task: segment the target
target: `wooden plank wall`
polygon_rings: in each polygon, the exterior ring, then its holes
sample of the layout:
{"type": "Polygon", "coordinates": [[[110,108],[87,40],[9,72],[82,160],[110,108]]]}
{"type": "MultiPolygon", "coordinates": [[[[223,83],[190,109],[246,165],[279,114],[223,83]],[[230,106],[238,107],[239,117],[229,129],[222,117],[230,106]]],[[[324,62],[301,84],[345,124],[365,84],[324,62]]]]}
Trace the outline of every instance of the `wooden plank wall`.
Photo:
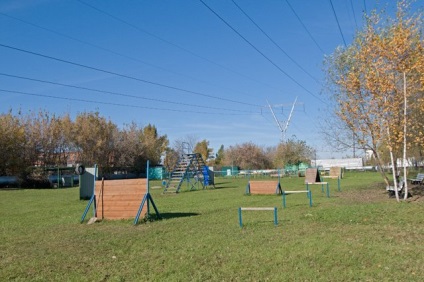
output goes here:
{"type": "Polygon", "coordinates": [[[341,180],[342,176],[341,167],[330,167],[330,169],[329,174],[330,178],[340,178],[341,180]]]}
{"type": "MultiPolygon", "coordinates": [[[[96,181],[95,192],[96,197],[97,215],[98,218],[111,219],[126,219],[135,218],[143,198],[147,191],[147,179],[127,179],[123,180],[105,180],[102,191],[102,181],[96,181]]],[[[143,217],[147,211],[147,201],[140,216],[143,217]]]]}
{"type": "Polygon", "coordinates": [[[256,181],[250,181],[250,194],[276,194],[277,184],[278,186],[278,181],[258,181],[254,180],[256,181]]]}

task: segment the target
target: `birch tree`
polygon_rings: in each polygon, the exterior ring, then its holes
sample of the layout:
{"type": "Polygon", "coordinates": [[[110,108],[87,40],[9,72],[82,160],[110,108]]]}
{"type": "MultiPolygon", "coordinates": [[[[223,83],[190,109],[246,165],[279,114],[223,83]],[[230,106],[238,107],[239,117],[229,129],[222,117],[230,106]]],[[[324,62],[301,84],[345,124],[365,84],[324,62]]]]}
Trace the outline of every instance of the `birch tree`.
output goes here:
{"type": "MultiPolygon", "coordinates": [[[[345,49],[338,48],[333,55],[327,58],[327,71],[333,96],[336,106],[336,115],[349,130],[353,132],[357,142],[372,151],[379,165],[380,171],[387,185],[389,181],[382,168],[384,164],[380,148],[383,143],[387,146],[390,155],[397,201],[399,199],[397,188],[397,159],[401,157],[404,161],[408,157],[407,150],[414,143],[418,143],[422,146],[423,125],[414,121],[413,116],[421,116],[424,110],[423,97],[423,60],[424,56],[421,30],[422,26],[421,15],[408,16],[408,3],[399,1],[396,17],[392,18],[374,12],[367,20],[366,26],[357,34],[353,43],[345,49]]],[[[406,168],[404,164],[403,178],[407,177],[406,168]]],[[[405,180],[405,197],[407,197],[407,185],[405,180]]]]}

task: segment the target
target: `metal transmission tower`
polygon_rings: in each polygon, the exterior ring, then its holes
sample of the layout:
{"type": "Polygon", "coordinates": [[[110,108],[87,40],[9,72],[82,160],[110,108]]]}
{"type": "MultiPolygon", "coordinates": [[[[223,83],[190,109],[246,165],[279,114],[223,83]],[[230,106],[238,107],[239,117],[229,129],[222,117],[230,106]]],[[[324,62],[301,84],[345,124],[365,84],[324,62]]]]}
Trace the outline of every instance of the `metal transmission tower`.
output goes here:
{"type": "Polygon", "coordinates": [[[297,103],[297,96],[291,107],[291,110],[287,120],[284,122],[279,121],[276,116],[274,112],[273,107],[282,107],[287,106],[283,104],[271,106],[268,101],[267,99],[267,102],[268,106],[278,127],[281,132],[281,141],[284,142],[285,138],[285,134],[287,130],[293,113],[296,103],[299,104],[301,103],[297,103]]]}

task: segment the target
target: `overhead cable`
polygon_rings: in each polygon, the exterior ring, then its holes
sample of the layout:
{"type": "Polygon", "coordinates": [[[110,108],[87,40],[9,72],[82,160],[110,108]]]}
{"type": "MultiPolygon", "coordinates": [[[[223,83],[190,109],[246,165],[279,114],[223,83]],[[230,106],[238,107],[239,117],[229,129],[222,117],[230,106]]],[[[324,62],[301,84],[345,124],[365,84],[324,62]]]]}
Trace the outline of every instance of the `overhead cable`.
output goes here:
{"type": "Polygon", "coordinates": [[[231,0],[236,7],[256,26],[278,49],[288,58],[299,68],[311,78],[316,82],[319,83],[318,79],[316,78],[305,69],[295,60],[278,44],[255,22],[237,3],[233,0],[231,0]]]}
{"type": "Polygon", "coordinates": [[[312,35],[311,33],[303,22],[300,17],[296,12],[288,0],[285,0],[285,1],[293,13],[297,18],[309,36],[318,48],[323,54],[325,53],[324,51],[313,36],[312,35]]]}
{"type": "Polygon", "coordinates": [[[147,97],[133,95],[116,92],[90,88],[80,86],[72,85],[39,79],[20,76],[9,74],[4,73],[0,73],[0,76],[4,76],[14,78],[31,81],[54,85],[83,90],[88,91],[107,94],[124,97],[146,100],[157,102],[166,103],[174,105],[180,105],[200,108],[204,108],[218,110],[238,112],[248,113],[252,113],[251,111],[247,111],[234,109],[230,109],[214,107],[209,106],[205,105],[198,105],[178,102],[147,97]]]}
{"type": "MultiPolygon", "coordinates": [[[[98,49],[111,54],[119,56],[123,58],[137,62],[172,74],[177,75],[191,79],[202,83],[221,88],[229,90],[235,93],[235,90],[231,89],[208,82],[191,76],[174,71],[165,68],[139,59],[101,46],[88,42],[48,28],[39,25],[4,13],[0,12],[0,15],[4,16],[36,28],[56,35],[67,39],[98,49]]],[[[236,91],[245,95],[250,95],[247,93],[243,93],[236,91]]]]}
{"type": "Polygon", "coordinates": [[[215,96],[185,89],[173,86],[151,81],[140,78],[135,77],[106,70],[74,62],[35,52],[3,44],[0,43],[0,47],[6,48],[17,51],[33,55],[47,59],[56,61],[76,66],[83,68],[92,70],[120,77],[148,84],[181,92],[188,93],[209,98],[219,100],[240,104],[251,106],[260,107],[260,105],[257,105],[225,98],[215,96]]]}
{"type": "Polygon", "coordinates": [[[112,14],[105,11],[85,2],[80,0],[76,0],[80,3],[119,22],[147,35],[156,39],[166,44],[170,45],[191,55],[207,62],[227,71],[255,82],[276,90],[281,91],[281,90],[271,85],[236,71],[223,65],[211,60],[196,53],[190,50],[170,41],[137,26],[112,14]]]}
{"type": "Polygon", "coordinates": [[[232,30],[249,45],[264,58],[269,62],[293,82],[309,94],[320,101],[325,104],[327,104],[326,102],[316,95],[310,91],[281,68],[267,56],[262,52],[233,27],[226,21],[216,12],[202,0],[198,0],[208,9],[226,25],[232,30]]]}
{"type": "Polygon", "coordinates": [[[332,0],[329,0],[332,8],[333,13],[335,17],[338,27],[340,33],[343,40],[344,46],[347,47],[347,45],[342,31],[341,28],[336,12],[333,5],[332,0]]]}
{"type": "Polygon", "coordinates": [[[23,95],[40,97],[56,99],[63,100],[74,101],[87,103],[91,103],[107,105],[126,107],[135,108],[139,108],[151,110],[154,110],[178,112],[199,114],[220,115],[229,115],[233,116],[240,115],[247,115],[245,114],[239,114],[225,113],[211,112],[193,111],[181,110],[169,108],[163,108],[149,107],[130,104],[124,104],[108,102],[83,99],[65,97],[61,97],[50,95],[26,92],[11,90],[4,89],[0,89],[0,92],[4,92],[18,94],[23,95]]]}

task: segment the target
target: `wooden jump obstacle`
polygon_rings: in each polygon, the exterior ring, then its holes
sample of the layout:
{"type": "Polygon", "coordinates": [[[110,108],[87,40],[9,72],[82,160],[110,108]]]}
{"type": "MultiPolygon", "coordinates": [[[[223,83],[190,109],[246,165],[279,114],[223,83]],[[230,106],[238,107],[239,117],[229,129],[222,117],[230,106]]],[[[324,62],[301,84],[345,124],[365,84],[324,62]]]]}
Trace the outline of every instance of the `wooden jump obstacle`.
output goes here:
{"type": "Polygon", "coordinates": [[[330,197],[329,187],[329,183],[327,182],[323,182],[322,183],[320,174],[317,168],[307,168],[305,174],[305,178],[306,190],[310,190],[309,187],[309,185],[321,185],[322,191],[323,193],[324,191],[324,185],[326,185],[327,189],[326,188],[327,193],[327,197],[330,197]]]}
{"type": "Polygon", "coordinates": [[[241,228],[243,227],[242,218],[242,211],[274,211],[274,224],[275,226],[278,225],[277,212],[277,207],[239,207],[238,210],[239,224],[241,228]]]}
{"type": "Polygon", "coordinates": [[[337,179],[338,183],[337,184],[339,193],[341,190],[341,182],[342,176],[343,176],[341,167],[330,167],[329,175],[327,176],[321,176],[324,178],[337,179]]]}
{"type": "Polygon", "coordinates": [[[151,203],[158,217],[160,216],[152,198],[149,192],[149,178],[144,179],[134,179],[112,180],[107,180],[95,181],[95,186],[92,198],[88,204],[81,220],[82,223],[92,203],[94,203],[93,209],[95,221],[97,218],[114,220],[119,219],[127,219],[134,218],[134,224],[137,224],[140,217],[150,216],[150,205],[151,203]]]}
{"type": "Polygon", "coordinates": [[[282,190],[279,181],[256,181],[258,180],[252,181],[250,180],[247,185],[246,190],[246,194],[278,194],[276,195],[281,194],[282,190]]]}
{"type": "Polygon", "coordinates": [[[329,183],[327,182],[317,182],[315,183],[305,183],[306,187],[306,190],[310,190],[309,184],[310,185],[321,185],[321,190],[323,194],[324,192],[324,184],[326,187],[326,194],[327,198],[330,198],[330,196],[329,183]]]}
{"type": "Polygon", "coordinates": [[[300,190],[298,191],[282,191],[282,203],[284,208],[286,208],[286,195],[291,194],[302,193],[306,193],[307,197],[309,200],[309,206],[312,207],[312,192],[309,190],[300,190]]]}

